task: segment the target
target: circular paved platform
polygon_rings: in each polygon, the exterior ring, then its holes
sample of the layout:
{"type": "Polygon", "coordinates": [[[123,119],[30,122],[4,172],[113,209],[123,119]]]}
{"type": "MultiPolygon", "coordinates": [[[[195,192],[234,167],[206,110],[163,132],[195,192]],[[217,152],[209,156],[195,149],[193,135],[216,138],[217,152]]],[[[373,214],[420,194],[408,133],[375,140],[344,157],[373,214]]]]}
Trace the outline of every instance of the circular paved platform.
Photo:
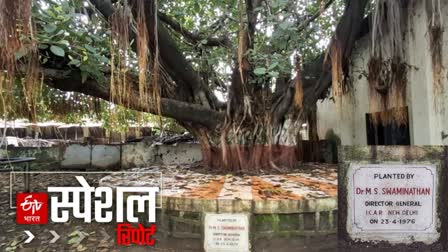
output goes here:
{"type": "Polygon", "coordinates": [[[160,186],[160,173],[162,173],[162,205],[164,210],[170,210],[195,212],[244,212],[261,214],[278,213],[293,213],[331,211],[337,209],[337,171],[335,165],[314,165],[314,168],[309,168],[303,171],[282,175],[239,176],[229,175],[214,175],[197,173],[191,170],[172,166],[141,168],[137,168],[127,171],[133,173],[110,175],[100,179],[100,185],[113,187],[120,186],[160,186]]]}

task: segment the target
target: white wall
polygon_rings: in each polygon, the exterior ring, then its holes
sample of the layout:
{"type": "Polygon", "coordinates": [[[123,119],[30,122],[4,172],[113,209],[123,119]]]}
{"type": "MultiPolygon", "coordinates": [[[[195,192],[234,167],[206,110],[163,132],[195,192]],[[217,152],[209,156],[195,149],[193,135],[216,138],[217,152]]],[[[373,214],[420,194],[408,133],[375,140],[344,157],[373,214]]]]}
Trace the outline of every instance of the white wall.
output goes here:
{"type": "MultiPolygon", "coordinates": [[[[448,60],[448,1],[441,1],[444,19],[443,54],[444,55],[443,64],[446,68],[442,70],[444,93],[439,96],[438,110],[435,109],[433,86],[433,76],[429,40],[427,16],[424,2],[432,0],[415,1],[411,11],[408,15],[408,25],[405,36],[405,56],[407,64],[412,67],[408,71],[407,98],[410,120],[410,132],[411,144],[418,145],[435,145],[448,144],[448,138],[442,141],[442,131],[448,134],[448,82],[447,78],[448,60]]],[[[318,127],[319,137],[323,139],[330,128],[340,137],[343,145],[367,145],[366,122],[365,116],[369,111],[369,98],[368,83],[365,77],[359,78],[360,74],[367,71],[367,66],[370,56],[370,34],[358,41],[355,49],[352,54],[351,74],[354,89],[352,93],[340,98],[334,102],[328,99],[318,103],[318,127]]]]}
{"type": "Polygon", "coordinates": [[[369,104],[366,98],[368,95],[368,85],[367,81],[364,77],[358,80],[359,71],[365,69],[366,65],[367,67],[369,51],[361,48],[367,48],[369,40],[365,37],[357,42],[357,48],[353,51],[352,56],[353,63],[351,69],[352,75],[357,79],[354,83],[353,88],[353,95],[346,95],[342,97],[338,97],[334,100],[327,99],[321,102],[319,100],[317,104],[318,112],[318,133],[320,138],[324,139],[327,130],[332,129],[341,138],[342,144],[346,145],[361,144],[367,144],[366,132],[365,113],[368,113],[369,109],[369,104]]]}

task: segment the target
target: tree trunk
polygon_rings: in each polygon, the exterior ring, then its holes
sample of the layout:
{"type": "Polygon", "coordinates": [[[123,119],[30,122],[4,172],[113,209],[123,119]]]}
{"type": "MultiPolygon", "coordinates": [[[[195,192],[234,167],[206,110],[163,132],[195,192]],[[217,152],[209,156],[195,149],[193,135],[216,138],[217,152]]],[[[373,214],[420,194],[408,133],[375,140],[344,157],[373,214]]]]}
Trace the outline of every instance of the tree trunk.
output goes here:
{"type": "Polygon", "coordinates": [[[210,130],[202,127],[186,126],[189,131],[192,132],[201,145],[204,166],[211,170],[226,172],[253,174],[261,172],[283,172],[298,167],[302,163],[303,157],[303,152],[300,131],[301,121],[293,121],[288,119],[283,124],[271,129],[272,127],[260,124],[252,128],[238,129],[232,127],[223,129],[219,127],[215,130],[210,130]]]}

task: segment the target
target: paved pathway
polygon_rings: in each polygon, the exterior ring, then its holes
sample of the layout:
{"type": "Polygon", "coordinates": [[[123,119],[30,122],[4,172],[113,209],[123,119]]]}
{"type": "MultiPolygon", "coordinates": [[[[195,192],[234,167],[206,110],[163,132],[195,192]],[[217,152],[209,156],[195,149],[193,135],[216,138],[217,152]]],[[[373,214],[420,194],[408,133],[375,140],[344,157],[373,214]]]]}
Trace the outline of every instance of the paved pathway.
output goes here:
{"type": "Polygon", "coordinates": [[[294,200],[333,197],[337,196],[337,174],[335,166],[317,167],[308,171],[297,172],[283,175],[236,176],[232,175],[214,175],[197,173],[187,169],[180,169],[173,166],[167,166],[163,167],[136,168],[128,171],[136,172],[133,174],[121,174],[109,175],[101,179],[100,185],[123,186],[138,186],[159,185],[159,173],[162,172],[163,184],[162,196],[207,199],[232,199],[253,200],[268,199],[273,200],[290,199],[294,200]]]}

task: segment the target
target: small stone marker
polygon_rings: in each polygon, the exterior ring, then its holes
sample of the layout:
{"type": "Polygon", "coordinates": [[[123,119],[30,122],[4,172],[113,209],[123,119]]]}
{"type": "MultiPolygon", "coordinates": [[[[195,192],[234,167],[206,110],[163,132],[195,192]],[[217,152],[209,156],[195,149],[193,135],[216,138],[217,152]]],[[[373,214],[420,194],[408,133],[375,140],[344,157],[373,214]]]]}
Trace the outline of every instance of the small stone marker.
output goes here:
{"type": "Polygon", "coordinates": [[[364,165],[358,164],[351,164],[348,171],[347,198],[347,232],[353,240],[363,241],[386,241],[392,243],[402,243],[421,242],[430,244],[438,240],[440,234],[437,230],[439,223],[437,212],[436,190],[437,174],[435,165],[400,165],[384,164],[378,165],[368,164],[364,165]]]}
{"type": "Polygon", "coordinates": [[[248,215],[242,214],[215,214],[207,213],[205,217],[204,225],[204,247],[205,251],[210,252],[250,252],[249,237],[249,219],[248,215]]]}

